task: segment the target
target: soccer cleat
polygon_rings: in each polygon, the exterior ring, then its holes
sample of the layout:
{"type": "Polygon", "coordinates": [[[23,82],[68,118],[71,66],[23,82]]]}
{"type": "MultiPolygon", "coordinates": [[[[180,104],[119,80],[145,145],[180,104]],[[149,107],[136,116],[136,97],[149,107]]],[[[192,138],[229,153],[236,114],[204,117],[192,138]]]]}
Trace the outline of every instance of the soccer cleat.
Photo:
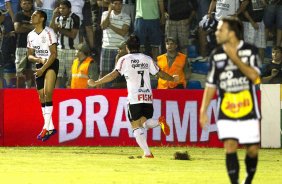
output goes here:
{"type": "Polygon", "coordinates": [[[50,135],[51,136],[57,133],[57,130],[55,129],[51,130],[48,131],[50,135]]]}
{"type": "Polygon", "coordinates": [[[51,136],[57,133],[57,130],[55,129],[51,130],[49,130],[47,134],[46,132],[46,135],[41,139],[43,142],[48,140],[51,136]]]}
{"type": "Polygon", "coordinates": [[[42,129],[42,130],[38,136],[37,137],[38,140],[42,140],[42,139],[46,134],[48,131],[46,129],[42,129]]]}
{"type": "Polygon", "coordinates": [[[164,116],[162,116],[159,118],[159,122],[162,130],[165,135],[168,136],[170,135],[170,128],[165,119],[164,116]]]}
{"type": "Polygon", "coordinates": [[[148,158],[154,158],[154,157],[152,153],[149,155],[144,155],[141,157],[145,159],[148,158]]]}

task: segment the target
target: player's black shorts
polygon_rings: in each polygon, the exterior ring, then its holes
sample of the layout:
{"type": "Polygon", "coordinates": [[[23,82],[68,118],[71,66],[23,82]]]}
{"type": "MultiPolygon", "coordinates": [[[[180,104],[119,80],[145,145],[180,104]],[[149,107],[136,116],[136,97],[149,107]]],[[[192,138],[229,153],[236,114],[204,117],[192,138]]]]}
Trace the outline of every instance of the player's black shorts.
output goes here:
{"type": "Polygon", "coordinates": [[[152,118],[153,114],[153,104],[149,103],[142,103],[138,104],[129,104],[128,109],[128,117],[130,121],[131,122],[139,119],[143,116],[147,118],[148,119],[152,118]]]}
{"type": "MultiPolygon", "coordinates": [[[[44,83],[46,72],[49,70],[54,70],[54,71],[56,75],[57,78],[59,67],[59,61],[60,60],[56,59],[55,60],[49,68],[45,70],[45,71],[42,76],[38,77],[36,77],[36,86],[37,90],[39,90],[43,88],[44,88],[44,83]]],[[[42,67],[44,65],[42,64],[36,64],[36,67],[37,69],[42,67]]]]}

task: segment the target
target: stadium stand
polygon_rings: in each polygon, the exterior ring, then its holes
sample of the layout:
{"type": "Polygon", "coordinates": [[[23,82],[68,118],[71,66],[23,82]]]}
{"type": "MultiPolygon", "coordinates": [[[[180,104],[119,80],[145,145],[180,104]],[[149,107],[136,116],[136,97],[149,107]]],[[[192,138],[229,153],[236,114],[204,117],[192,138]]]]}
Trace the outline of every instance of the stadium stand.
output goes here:
{"type": "Polygon", "coordinates": [[[187,87],[185,88],[190,89],[203,89],[201,85],[201,82],[197,80],[190,80],[189,82],[188,80],[187,87]]]}

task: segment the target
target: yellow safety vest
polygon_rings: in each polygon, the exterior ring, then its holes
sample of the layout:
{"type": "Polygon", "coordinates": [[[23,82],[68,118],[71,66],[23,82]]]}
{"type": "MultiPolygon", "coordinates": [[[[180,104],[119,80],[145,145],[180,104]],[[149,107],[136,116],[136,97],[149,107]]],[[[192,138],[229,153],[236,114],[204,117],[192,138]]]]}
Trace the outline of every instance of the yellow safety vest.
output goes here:
{"type": "Polygon", "coordinates": [[[169,81],[159,78],[158,80],[158,84],[157,89],[162,89],[175,88],[177,85],[182,84],[183,84],[184,88],[186,87],[186,83],[184,70],[186,58],[186,55],[178,52],[178,53],[175,59],[170,67],[169,67],[166,53],[157,57],[157,64],[161,70],[171,75],[179,75],[179,82],[175,82],[169,81]]]}
{"type": "Polygon", "coordinates": [[[71,85],[71,89],[84,89],[88,88],[88,86],[87,82],[89,78],[88,75],[88,69],[90,64],[93,60],[93,58],[89,57],[88,57],[79,65],[80,62],[77,57],[73,62],[72,69],[72,76],[71,85]]]}

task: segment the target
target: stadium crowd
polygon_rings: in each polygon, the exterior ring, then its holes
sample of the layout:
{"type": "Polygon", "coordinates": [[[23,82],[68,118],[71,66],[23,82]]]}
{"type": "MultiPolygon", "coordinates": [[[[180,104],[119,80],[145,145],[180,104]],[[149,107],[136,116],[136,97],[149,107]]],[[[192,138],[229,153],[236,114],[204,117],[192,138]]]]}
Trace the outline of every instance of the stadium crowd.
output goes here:
{"type": "MultiPolygon", "coordinates": [[[[43,10],[47,15],[46,25],[54,30],[58,38],[58,48],[59,70],[56,88],[88,88],[86,84],[81,85],[78,81],[84,81],[83,77],[89,77],[95,80],[104,76],[115,68],[116,60],[124,43],[130,34],[134,33],[140,38],[141,52],[151,56],[161,69],[172,75],[177,74],[183,78],[177,83],[165,82],[151,75],[152,87],[160,89],[188,88],[204,88],[207,71],[209,67],[208,58],[212,49],[216,47],[215,32],[218,21],[224,16],[236,16],[244,23],[244,40],[254,45],[259,49],[259,53],[262,63],[262,76],[267,79],[262,82],[269,83],[281,83],[282,78],[281,65],[282,29],[282,0],[276,0],[155,0],[29,0],[0,0],[0,87],[31,88],[35,86],[33,74],[35,66],[27,58],[27,34],[35,28],[30,23],[30,17],[35,10],[43,10]],[[80,70],[85,70],[83,75],[79,75],[80,70]],[[86,57],[88,64],[84,64],[86,57]]],[[[99,86],[97,88],[124,88],[124,78],[119,78],[108,84],[99,86]]]]}

